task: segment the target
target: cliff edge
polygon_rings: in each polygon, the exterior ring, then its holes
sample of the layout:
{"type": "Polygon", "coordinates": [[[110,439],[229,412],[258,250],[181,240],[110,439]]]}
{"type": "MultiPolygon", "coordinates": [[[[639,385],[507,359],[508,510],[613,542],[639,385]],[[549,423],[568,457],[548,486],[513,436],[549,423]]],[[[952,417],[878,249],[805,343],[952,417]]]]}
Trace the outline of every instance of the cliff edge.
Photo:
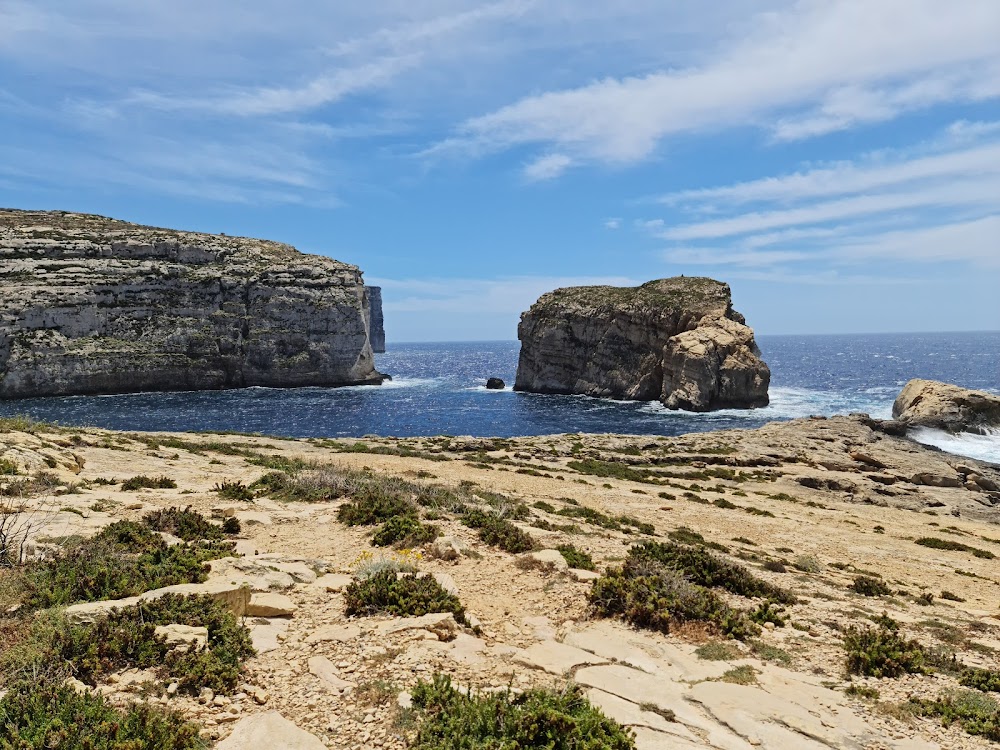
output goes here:
{"type": "Polygon", "coordinates": [[[696,411],[767,406],[770,374],[743,316],[733,310],[729,285],[703,277],[678,277],[657,280],[632,288],[603,286],[562,288],[544,295],[523,315],[517,332],[522,345],[514,390],[542,393],[578,394],[629,400],[659,400],[672,409],[696,411]]]}
{"type": "Polygon", "coordinates": [[[302,254],[289,245],[263,240],[204,234],[141,226],[104,217],[63,212],[0,211],[0,398],[177,390],[199,390],[262,386],[326,386],[381,383],[383,376],[375,370],[368,325],[370,304],[359,268],[329,258],[302,254]]]}

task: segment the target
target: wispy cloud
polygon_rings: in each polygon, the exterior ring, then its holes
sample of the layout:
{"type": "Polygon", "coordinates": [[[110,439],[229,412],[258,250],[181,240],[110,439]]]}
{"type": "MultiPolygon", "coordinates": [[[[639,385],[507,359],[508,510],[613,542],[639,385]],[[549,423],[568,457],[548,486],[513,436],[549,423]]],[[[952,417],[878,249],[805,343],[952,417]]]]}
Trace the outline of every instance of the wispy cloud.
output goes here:
{"type": "Polygon", "coordinates": [[[884,261],[899,263],[967,262],[983,267],[1000,267],[1000,129],[989,122],[951,124],[936,141],[912,147],[909,152],[882,152],[794,173],[701,189],[679,191],[660,197],[661,204],[673,214],[670,221],[655,217],[639,224],[647,233],[669,243],[662,256],[669,263],[707,267],[755,268],[773,278],[797,276],[788,268],[810,263],[813,276],[819,268],[825,278],[846,278],[841,267],[884,261]]]}
{"type": "Polygon", "coordinates": [[[551,180],[563,174],[573,163],[573,159],[563,154],[549,154],[538,158],[526,165],[523,172],[526,179],[532,182],[551,180]]]}
{"type": "Polygon", "coordinates": [[[786,10],[760,16],[757,32],[742,40],[726,40],[714,60],[702,65],[632,77],[606,78],[584,86],[533,95],[493,112],[467,120],[443,148],[478,153],[534,143],[582,159],[610,162],[633,162],[649,156],[663,139],[671,135],[739,127],[756,121],[767,129],[777,120],[773,135],[783,139],[804,138],[863,123],[890,119],[899,113],[947,102],[976,101],[1000,96],[1000,5],[987,0],[955,0],[944,14],[935,0],[804,0],[786,10]]]}

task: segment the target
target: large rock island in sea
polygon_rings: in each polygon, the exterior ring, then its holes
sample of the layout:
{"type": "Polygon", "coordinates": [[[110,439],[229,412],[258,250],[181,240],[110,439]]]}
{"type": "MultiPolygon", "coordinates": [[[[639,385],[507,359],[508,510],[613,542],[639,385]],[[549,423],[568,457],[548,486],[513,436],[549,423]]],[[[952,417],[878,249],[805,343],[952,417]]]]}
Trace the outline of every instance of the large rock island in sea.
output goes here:
{"type": "Polygon", "coordinates": [[[920,379],[913,379],[908,382],[895,400],[892,411],[893,417],[909,426],[935,428],[954,433],[965,432],[988,434],[992,431],[1000,431],[1000,396],[982,391],[971,390],[943,382],[920,379]]]}
{"type": "Polygon", "coordinates": [[[149,391],[222,389],[252,386],[325,386],[380,383],[384,377],[375,370],[369,328],[372,311],[359,268],[326,257],[307,255],[278,242],[146,227],[103,217],[62,212],[0,211],[0,398],[149,391]]]}
{"type": "Polygon", "coordinates": [[[544,295],[523,315],[517,332],[522,345],[514,390],[542,393],[575,394],[630,400],[661,401],[669,408],[696,411],[767,406],[770,370],[762,360],[751,329],[741,314],[733,310],[729,285],[703,277],[680,277],[657,280],[632,288],[604,286],[561,288],[544,295]]]}

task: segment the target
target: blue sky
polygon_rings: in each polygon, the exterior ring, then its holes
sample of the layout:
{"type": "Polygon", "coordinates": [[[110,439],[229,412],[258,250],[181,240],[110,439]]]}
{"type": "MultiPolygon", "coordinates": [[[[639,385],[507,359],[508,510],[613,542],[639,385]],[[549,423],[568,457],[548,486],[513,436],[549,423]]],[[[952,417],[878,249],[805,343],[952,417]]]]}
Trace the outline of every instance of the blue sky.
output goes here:
{"type": "Polygon", "coordinates": [[[1000,329],[1000,3],[995,0],[715,0],[625,0],[613,4],[557,0],[324,2],[300,0],[143,0],[0,0],[0,206],[88,211],[153,225],[272,238],[359,265],[384,291],[387,332],[391,341],[513,339],[519,314],[544,290],[581,283],[634,283],[675,274],[709,275],[731,283],[736,305],[761,334],[1000,329]]]}

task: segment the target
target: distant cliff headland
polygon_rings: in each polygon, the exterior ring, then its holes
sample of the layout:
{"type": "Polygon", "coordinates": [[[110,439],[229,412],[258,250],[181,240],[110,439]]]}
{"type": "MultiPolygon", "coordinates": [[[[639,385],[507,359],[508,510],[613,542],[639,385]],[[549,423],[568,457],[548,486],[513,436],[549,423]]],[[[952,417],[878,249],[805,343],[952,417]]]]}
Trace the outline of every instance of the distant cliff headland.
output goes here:
{"type": "Polygon", "coordinates": [[[99,216],[62,212],[0,211],[0,398],[149,391],[222,389],[252,386],[327,386],[382,383],[383,377],[374,367],[372,332],[384,348],[380,294],[370,294],[357,267],[324,257],[307,255],[278,242],[146,227],[99,216]]]}
{"type": "Polygon", "coordinates": [[[669,408],[696,411],[767,406],[768,400],[769,370],[742,315],[732,309],[730,286],[707,277],[679,277],[652,281],[634,288],[604,286],[561,288],[542,296],[522,317],[517,333],[522,345],[514,390],[548,393],[578,394],[629,400],[661,401],[669,408]]]}

